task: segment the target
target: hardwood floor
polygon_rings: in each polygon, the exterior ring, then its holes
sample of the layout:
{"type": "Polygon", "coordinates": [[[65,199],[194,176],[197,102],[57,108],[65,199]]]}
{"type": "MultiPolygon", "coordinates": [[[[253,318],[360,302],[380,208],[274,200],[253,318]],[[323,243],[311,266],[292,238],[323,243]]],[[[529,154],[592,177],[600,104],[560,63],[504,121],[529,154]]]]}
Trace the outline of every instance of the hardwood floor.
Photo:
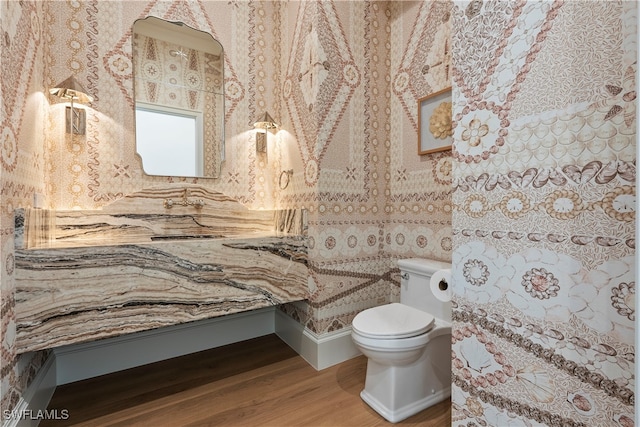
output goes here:
{"type": "MultiPolygon", "coordinates": [[[[275,335],[267,336],[78,382],[60,386],[56,390],[48,408],[68,411],[69,418],[65,420],[43,420],[39,426],[154,426],[158,427],[217,426],[329,426],[334,427],[391,425],[363,402],[358,395],[364,386],[367,359],[361,356],[318,372],[275,335]]],[[[450,401],[447,400],[405,420],[397,425],[432,427],[449,426],[451,417],[450,401]]]]}

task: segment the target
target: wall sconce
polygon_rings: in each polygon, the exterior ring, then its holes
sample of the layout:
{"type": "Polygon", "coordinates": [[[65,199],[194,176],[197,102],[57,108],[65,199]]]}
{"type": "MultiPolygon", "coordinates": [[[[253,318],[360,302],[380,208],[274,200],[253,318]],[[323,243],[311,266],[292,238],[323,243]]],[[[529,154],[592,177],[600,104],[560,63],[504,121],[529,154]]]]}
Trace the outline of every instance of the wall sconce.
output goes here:
{"type": "Polygon", "coordinates": [[[275,129],[278,127],[273,118],[266,111],[263,116],[254,123],[254,128],[259,129],[264,129],[265,131],[256,133],[256,153],[267,153],[267,131],[275,129]]]}
{"type": "Polygon", "coordinates": [[[49,90],[50,94],[61,98],[70,100],[70,108],[68,105],[65,109],[66,133],[71,133],[80,135],[84,135],[86,131],[86,110],[74,108],[74,100],[84,104],[92,102],[93,98],[89,95],[82,85],[76,80],[73,75],[49,90]]]}

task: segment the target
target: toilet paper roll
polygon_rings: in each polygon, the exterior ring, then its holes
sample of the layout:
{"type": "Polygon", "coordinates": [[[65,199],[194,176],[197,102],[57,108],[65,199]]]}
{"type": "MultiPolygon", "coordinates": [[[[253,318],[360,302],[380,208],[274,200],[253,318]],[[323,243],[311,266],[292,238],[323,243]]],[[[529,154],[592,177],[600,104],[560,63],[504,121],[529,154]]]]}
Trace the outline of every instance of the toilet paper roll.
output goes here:
{"type": "Polygon", "coordinates": [[[451,269],[443,269],[435,272],[432,276],[430,280],[430,287],[433,294],[438,300],[445,302],[449,302],[451,299],[451,269]]]}

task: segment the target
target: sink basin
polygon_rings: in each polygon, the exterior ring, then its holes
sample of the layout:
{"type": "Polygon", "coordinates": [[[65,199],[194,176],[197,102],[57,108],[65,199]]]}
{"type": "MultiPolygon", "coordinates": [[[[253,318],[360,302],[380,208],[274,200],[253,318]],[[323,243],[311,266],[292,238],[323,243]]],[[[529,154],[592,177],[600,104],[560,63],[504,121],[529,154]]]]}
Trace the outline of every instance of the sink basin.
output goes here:
{"type": "Polygon", "coordinates": [[[223,238],[226,236],[220,235],[157,235],[149,237],[153,241],[181,240],[202,239],[216,239],[223,238]]]}

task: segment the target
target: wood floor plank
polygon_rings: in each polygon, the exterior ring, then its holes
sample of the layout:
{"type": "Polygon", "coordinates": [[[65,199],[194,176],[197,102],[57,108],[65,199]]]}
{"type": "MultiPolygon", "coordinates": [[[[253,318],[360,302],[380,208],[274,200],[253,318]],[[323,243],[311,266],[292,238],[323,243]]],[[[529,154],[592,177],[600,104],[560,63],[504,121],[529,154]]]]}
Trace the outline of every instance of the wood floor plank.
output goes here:
{"type": "MultiPolygon", "coordinates": [[[[62,386],[56,390],[48,409],[66,409],[71,416],[68,420],[42,420],[40,427],[74,426],[79,427],[134,427],[138,426],[177,427],[229,426],[320,427],[374,427],[391,425],[361,400],[359,394],[364,386],[367,359],[361,356],[320,371],[314,369],[275,335],[263,337],[62,386]]],[[[450,400],[447,400],[401,422],[401,426],[443,427],[451,424],[450,400]]]]}

